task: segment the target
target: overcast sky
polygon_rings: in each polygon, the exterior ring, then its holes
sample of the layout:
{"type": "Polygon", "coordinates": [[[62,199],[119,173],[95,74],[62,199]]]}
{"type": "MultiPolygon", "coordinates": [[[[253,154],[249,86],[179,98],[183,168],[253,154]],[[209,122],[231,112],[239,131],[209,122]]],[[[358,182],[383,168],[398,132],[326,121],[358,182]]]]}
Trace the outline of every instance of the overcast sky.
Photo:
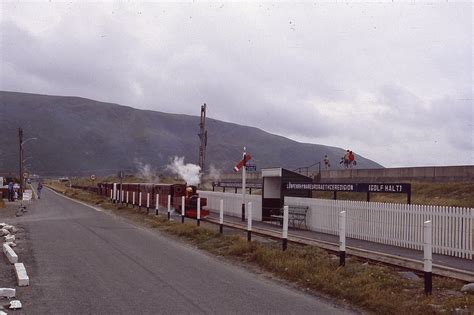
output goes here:
{"type": "Polygon", "coordinates": [[[0,90],[79,96],[145,109],[199,115],[201,103],[208,103],[208,117],[257,127],[299,141],[335,146],[352,150],[387,167],[408,166],[474,164],[473,47],[473,6],[471,2],[425,1],[330,2],[269,3],[188,2],[184,3],[132,2],[44,2],[2,1],[0,5],[0,90]]]}

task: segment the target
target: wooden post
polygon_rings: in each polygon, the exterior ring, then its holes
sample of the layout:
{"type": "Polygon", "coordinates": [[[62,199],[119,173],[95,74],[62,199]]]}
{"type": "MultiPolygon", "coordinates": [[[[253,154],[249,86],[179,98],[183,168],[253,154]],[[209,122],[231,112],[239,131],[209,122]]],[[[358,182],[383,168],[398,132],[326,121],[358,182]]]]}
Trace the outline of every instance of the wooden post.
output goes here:
{"type": "Polygon", "coordinates": [[[251,241],[252,223],[252,202],[248,202],[248,207],[247,212],[248,219],[247,234],[247,238],[249,242],[251,241]]]}
{"type": "Polygon", "coordinates": [[[197,201],[197,226],[200,226],[200,218],[201,198],[199,197],[197,201]]]}
{"type": "Polygon", "coordinates": [[[431,295],[432,291],[432,222],[430,219],[429,221],[425,221],[423,225],[424,237],[424,282],[425,294],[431,295]]]}
{"type": "Polygon", "coordinates": [[[288,229],[289,211],[289,206],[284,206],[283,217],[283,223],[282,242],[282,248],[284,252],[287,248],[288,240],[288,229]]]}
{"type": "Polygon", "coordinates": [[[150,204],[150,193],[147,193],[147,214],[149,214],[150,204]]]}
{"type": "Polygon", "coordinates": [[[223,203],[224,203],[223,199],[220,199],[220,218],[219,222],[220,222],[219,228],[220,234],[223,234],[223,223],[224,215],[223,210],[224,212],[223,207],[223,203]]]}
{"type": "Polygon", "coordinates": [[[171,206],[171,195],[168,195],[168,201],[167,199],[168,203],[167,212],[168,220],[170,220],[171,206]]]}
{"type": "Polygon", "coordinates": [[[345,266],[346,254],[346,211],[341,211],[339,214],[339,251],[340,261],[339,265],[341,266],[345,266]]]}
{"type": "Polygon", "coordinates": [[[184,223],[185,217],[185,196],[182,196],[181,201],[181,219],[182,223],[184,223]]]}

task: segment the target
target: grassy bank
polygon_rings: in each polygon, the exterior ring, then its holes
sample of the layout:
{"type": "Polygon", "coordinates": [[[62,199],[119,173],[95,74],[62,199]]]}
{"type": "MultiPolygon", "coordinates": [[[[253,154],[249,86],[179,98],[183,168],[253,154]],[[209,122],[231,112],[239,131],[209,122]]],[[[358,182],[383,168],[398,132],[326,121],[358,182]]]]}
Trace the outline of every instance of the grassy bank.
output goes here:
{"type": "Polygon", "coordinates": [[[425,296],[423,292],[423,282],[421,278],[417,281],[404,279],[399,273],[400,269],[374,264],[370,264],[352,257],[348,259],[346,267],[339,267],[337,257],[315,247],[291,245],[286,252],[281,251],[279,242],[257,241],[247,242],[243,235],[220,235],[215,226],[205,223],[199,228],[193,223],[182,224],[174,221],[169,221],[163,216],[146,215],[135,208],[119,207],[111,203],[105,198],[75,189],[68,189],[58,183],[53,186],[67,195],[108,209],[115,214],[129,219],[139,224],[156,229],[192,244],[201,249],[224,258],[244,265],[256,267],[274,276],[287,281],[307,292],[326,295],[377,314],[429,314],[455,311],[456,308],[474,310],[474,295],[463,294],[459,290],[462,286],[461,282],[448,279],[435,277],[433,283],[434,287],[433,296],[425,296]]]}

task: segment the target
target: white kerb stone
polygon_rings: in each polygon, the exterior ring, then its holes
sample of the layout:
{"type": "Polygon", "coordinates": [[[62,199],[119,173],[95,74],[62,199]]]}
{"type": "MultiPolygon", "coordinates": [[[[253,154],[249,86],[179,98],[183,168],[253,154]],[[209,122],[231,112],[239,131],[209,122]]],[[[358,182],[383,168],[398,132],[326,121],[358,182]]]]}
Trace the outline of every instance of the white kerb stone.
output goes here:
{"type": "Polygon", "coordinates": [[[18,262],[18,257],[17,255],[9,245],[4,243],[3,246],[3,251],[9,261],[13,264],[18,262]]]}
{"type": "Polygon", "coordinates": [[[15,240],[15,236],[11,234],[10,235],[6,235],[4,238],[5,242],[14,242],[15,240]]]}
{"type": "Polygon", "coordinates": [[[2,228],[8,230],[10,233],[12,231],[14,227],[11,225],[6,225],[2,228]]]}
{"type": "Polygon", "coordinates": [[[12,288],[0,288],[0,296],[2,297],[6,297],[11,298],[16,296],[16,289],[12,288]]]}
{"type": "Polygon", "coordinates": [[[18,300],[14,300],[10,302],[10,307],[8,308],[13,309],[21,309],[22,307],[22,305],[20,301],[18,300]]]}
{"type": "Polygon", "coordinates": [[[18,285],[19,286],[28,286],[29,284],[29,278],[27,274],[26,269],[23,263],[16,263],[14,264],[16,275],[17,275],[18,285]]]}
{"type": "Polygon", "coordinates": [[[464,285],[461,290],[461,292],[469,292],[474,293],[474,283],[470,283],[465,285],[464,285]]]}

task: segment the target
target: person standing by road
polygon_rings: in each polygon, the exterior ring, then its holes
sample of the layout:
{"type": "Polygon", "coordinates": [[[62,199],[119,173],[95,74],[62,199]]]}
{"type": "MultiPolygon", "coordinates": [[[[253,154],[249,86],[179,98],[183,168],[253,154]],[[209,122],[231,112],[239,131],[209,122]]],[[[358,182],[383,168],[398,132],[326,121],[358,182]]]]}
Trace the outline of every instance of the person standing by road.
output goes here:
{"type": "Polygon", "coordinates": [[[10,201],[14,201],[14,184],[12,179],[11,178],[8,184],[8,200],[10,201]]]}
{"type": "Polygon", "coordinates": [[[40,180],[38,183],[37,189],[38,199],[41,199],[41,193],[43,186],[42,182],[40,180]]]}

